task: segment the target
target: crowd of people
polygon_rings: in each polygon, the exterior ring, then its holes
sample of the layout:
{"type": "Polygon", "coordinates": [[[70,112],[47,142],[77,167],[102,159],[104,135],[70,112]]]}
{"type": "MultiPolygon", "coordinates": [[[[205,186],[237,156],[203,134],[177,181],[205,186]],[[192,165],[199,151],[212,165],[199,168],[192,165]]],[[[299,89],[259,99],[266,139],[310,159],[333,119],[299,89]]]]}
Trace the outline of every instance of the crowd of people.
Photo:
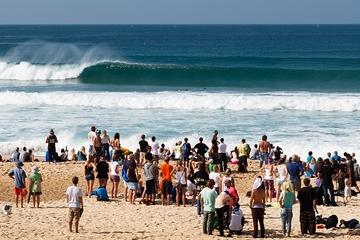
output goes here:
{"type": "MultiPolygon", "coordinates": [[[[187,138],[176,143],[173,149],[166,148],[164,144],[159,144],[154,136],[148,142],[145,135],[140,135],[139,148],[132,152],[121,145],[119,133],[115,133],[111,140],[106,131],[102,131],[92,126],[88,134],[89,151],[85,152],[85,146],[76,153],[72,149],[69,154],[63,148],[58,155],[56,151],[57,138],[52,129],[46,139],[48,146],[46,157],[48,162],[68,161],[69,160],[84,161],[84,177],[87,184],[84,196],[90,197],[95,195],[100,202],[118,198],[120,181],[123,185],[123,199],[134,205],[137,199],[143,204],[154,205],[159,198],[161,205],[168,205],[172,202],[177,206],[196,205],[196,213],[203,218],[203,233],[212,235],[214,229],[218,229],[221,236],[225,236],[224,230],[228,228],[228,236],[235,233],[240,234],[244,225],[244,216],[240,207],[239,196],[234,179],[234,171],[240,174],[248,172],[248,160],[259,160],[259,175],[255,180],[251,189],[248,193],[253,222],[253,237],[264,237],[266,233],[264,222],[265,208],[271,206],[273,199],[280,208],[282,231],[285,236],[290,236],[293,216],[292,207],[296,202],[300,202],[300,225],[302,234],[315,234],[317,205],[336,206],[335,196],[342,196],[345,204],[351,202],[351,196],[357,194],[352,188],[360,192],[356,182],[357,174],[355,154],[344,153],[344,158],[340,157],[337,152],[330,154],[324,159],[320,157],[316,160],[311,151],[305,161],[301,161],[300,156],[294,155],[288,158],[279,147],[274,147],[268,140],[266,135],[262,136],[261,141],[251,148],[244,138],[233,150],[229,151],[224,139],[218,137],[218,131],[214,131],[210,140],[211,146],[206,145],[203,138],[199,138],[199,142],[192,147],[187,138]],[[316,184],[311,185],[310,177],[316,184]],[[111,187],[106,187],[110,181],[111,187]]],[[[33,195],[33,205],[39,207],[40,201],[42,177],[38,167],[33,168],[29,180],[30,187],[26,188],[26,173],[22,168],[23,162],[32,161],[32,155],[24,148],[22,153],[17,149],[12,156],[17,165],[8,175],[14,179],[15,186],[16,206],[20,203],[23,208],[23,200],[29,190],[29,197],[33,195]]],[[[71,232],[74,218],[76,232],[83,207],[82,192],[78,185],[78,177],[72,178],[73,186],[68,188],[67,195],[70,216],[69,227],[71,232]]]]}

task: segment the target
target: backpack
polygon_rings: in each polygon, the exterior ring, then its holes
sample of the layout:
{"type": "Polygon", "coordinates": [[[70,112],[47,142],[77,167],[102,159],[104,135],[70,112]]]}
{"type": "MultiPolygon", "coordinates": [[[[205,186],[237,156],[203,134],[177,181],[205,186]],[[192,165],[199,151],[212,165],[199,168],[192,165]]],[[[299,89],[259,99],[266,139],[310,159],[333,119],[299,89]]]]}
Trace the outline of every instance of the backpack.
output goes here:
{"type": "Polygon", "coordinates": [[[354,229],[356,226],[357,224],[358,226],[359,222],[357,219],[352,219],[350,220],[345,222],[344,226],[345,224],[345,228],[346,227],[350,229],[354,229]]]}
{"type": "Polygon", "coordinates": [[[337,226],[338,222],[338,217],[336,215],[332,215],[328,217],[325,224],[326,229],[333,228],[337,226]]]}
{"type": "Polygon", "coordinates": [[[190,153],[191,149],[190,148],[190,144],[188,143],[184,143],[182,146],[182,153],[186,155],[189,153],[190,153]]]}

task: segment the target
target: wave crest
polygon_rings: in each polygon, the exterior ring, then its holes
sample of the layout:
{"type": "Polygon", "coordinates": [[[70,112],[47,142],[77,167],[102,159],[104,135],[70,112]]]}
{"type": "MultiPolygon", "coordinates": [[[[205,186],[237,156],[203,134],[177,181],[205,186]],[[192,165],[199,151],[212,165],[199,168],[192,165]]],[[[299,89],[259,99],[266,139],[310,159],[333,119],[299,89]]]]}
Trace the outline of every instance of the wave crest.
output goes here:
{"type": "Polygon", "coordinates": [[[44,105],[57,106],[105,108],[138,109],[160,109],[197,110],[230,110],[234,111],[249,110],[286,110],[317,111],[332,112],[330,111],[348,112],[360,110],[360,94],[334,94],[297,92],[291,93],[233,93],[225,92],[221,93],[201,92],[177,92],[173,91],[159,92],[74,92],[55,92],[33,93],[10,91],[0,92],[0,106],[8,105],[25,106],[39,106],[44,105]]]}

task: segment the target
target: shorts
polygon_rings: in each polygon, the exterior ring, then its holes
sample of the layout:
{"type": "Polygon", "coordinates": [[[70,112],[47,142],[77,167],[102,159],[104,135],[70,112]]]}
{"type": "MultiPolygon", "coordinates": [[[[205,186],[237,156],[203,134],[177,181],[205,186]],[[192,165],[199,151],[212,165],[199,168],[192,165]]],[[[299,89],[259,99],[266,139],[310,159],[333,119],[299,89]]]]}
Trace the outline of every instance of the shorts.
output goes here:
{"type": "Polygon", "coordinates": [[[14,190],[16,196],[24,196],[24,192],[25,188],[19,188],[15,187],[14,190]]]}
{"type": "Polygon", "coordinates": [[[129,190],[136,190],[138,186],[138,183],[136,182],[127,182],[127,187],[128,185],[129,190]]]}
{"type": "Polygon", "coordinates": [[[265,190],[274,190],[274,181],[272,180],[266,180],[264,179],[265,190]]]}
{"type": "Polygon", "coordinates": [[[155,180],[153,179],[149,180],[146,180],[146,194],[150,194],[148,195],[154,194],[156,193],[155,188],[155,180]]]}
{"type": "Polygon", "coordinates": [[[293,187],[294,192],[295,191],[299,191],[301,187],[301,183],[300,179],[298,180],[291,180],[291,183],[293,187]]]}
{"type": "Polygon", "coordinates": [[[117,175],[110,175],[110,180],[113,182],[120,182],[120,177],[117,175]]]}
{"type": "Polygon", "coordinates": [[[180,194],[185,194],[187,190],[187,185],[185,184],[177,184],[176,187],[177,192],[182,193],[180,194]]]}
{"type": "Polygon", "coordinates": [[[146,152],[140,152],[139,159],[141,163],[144,163],[145,161],[145,156],[146,152]]]}
{"type": "Polygon", "coordinates": [[[172,187],[173,189],[172,183],[171,181],[163,180],[162,183],[162,194],[167,195],[165,194],[169,195],[172,194],[172,187]]]}
{"type": "Polygon", "coordinates": [[[74,218],[76,223],[77,222],[78,222],[81,216],[81,210],[80,208],[76,208],[70,207],[69,210],[69,221],[73,221],[74,218]]]}
{"type": "Polygon", "coordinates": [[[276,180],[276,184],[279,186],[280,185],[281,186],[286,180],[287,179],[277,178],[276,180]]]}
{"type": "Polygon", "coordinates": [[[36,195],[34,196],[38,195],[41,195],[43,193],[41,192],[31,192],[30,195],[36,195]]]}
{"type": "Polygon", "coordinates": [[[88,181],[93,181],[95,178],[94,174],[86,174],[85,179],[88,181]]]}

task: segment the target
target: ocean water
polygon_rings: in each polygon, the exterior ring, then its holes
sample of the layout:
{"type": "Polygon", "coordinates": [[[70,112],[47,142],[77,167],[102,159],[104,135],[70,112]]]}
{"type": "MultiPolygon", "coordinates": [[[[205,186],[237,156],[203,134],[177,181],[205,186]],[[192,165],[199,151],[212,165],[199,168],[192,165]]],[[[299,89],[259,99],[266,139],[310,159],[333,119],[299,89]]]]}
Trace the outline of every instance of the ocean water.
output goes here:
{"type": "Polygon", "coordinates": [[[244,137],[251,144],[256,143],[263,134],[267,134],[271,142],[282,147],[289,154],[297,153],[303,157],[312,149],[317,157],[333,150],[358,152],[360,139],[360,25],[129,25],[70,26],[2,25],[0,31],[0,153],[11,153],[16,146],[29,146],[40,154],[46,149],[45,140],[48,130],[53,127],[59,139],[59,147],[78,148],[83,145],[87,146],[86,135],[90,125],[94,124],[101,129],[107,129],[112,136],[116,130],[120,132],[122,145],[135,149],[140,135],[157,136],[159,142],[171,146],[178,140],[188,137],[193,145],[201,135],[209,143],[212,131],[217,129],[231,149],[244,137]]]}

